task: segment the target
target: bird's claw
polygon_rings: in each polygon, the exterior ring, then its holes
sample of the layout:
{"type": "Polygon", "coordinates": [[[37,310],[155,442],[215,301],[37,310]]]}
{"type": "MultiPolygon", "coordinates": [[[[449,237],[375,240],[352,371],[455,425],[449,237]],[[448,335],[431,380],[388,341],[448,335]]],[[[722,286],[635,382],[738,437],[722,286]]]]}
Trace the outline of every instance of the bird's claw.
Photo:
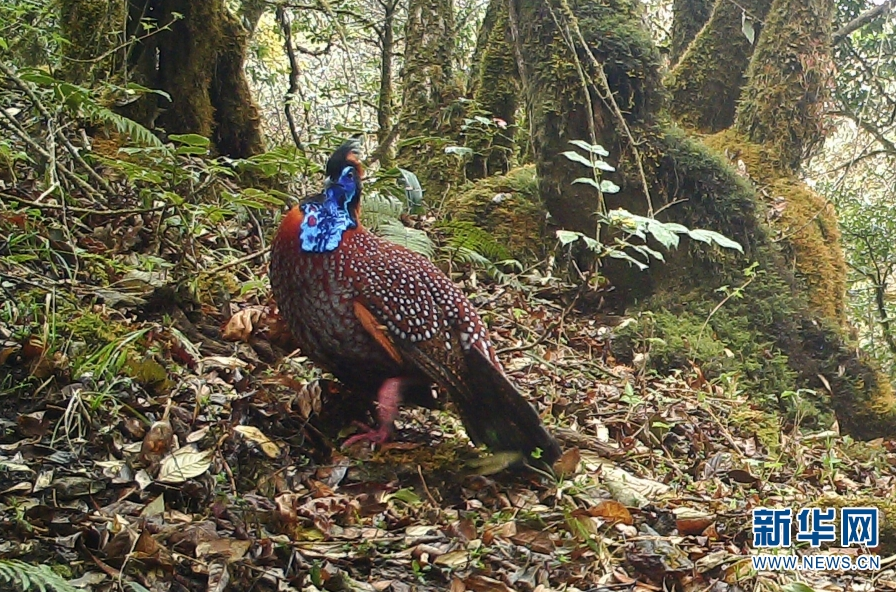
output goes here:
{"type": "Polygon", "coordinates": [[[355,425],[362,429],[363,432],[352,436],[343,443],[343,447],[348,447],[356,443],[363,441],[368,441],[373,444],[383,445],[389,441],[390,433],[388,429],[384,427],[374,429],[365,424],[355,421],[355,425]]]}

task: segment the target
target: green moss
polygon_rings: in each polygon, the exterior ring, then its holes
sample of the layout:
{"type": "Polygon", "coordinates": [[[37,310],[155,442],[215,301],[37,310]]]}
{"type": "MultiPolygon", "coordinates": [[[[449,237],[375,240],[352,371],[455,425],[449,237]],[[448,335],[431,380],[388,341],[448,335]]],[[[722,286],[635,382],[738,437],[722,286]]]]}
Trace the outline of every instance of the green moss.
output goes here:
{"type": "MultiPolygon", "coordinates": [[[[591,94],[593,113],[589,113],[587,99],[579,69],[580,65],[591,80],[599,80],[603,77],[577,41],[575,54],[553,24],[555,16],[568,22],[570,12],[575,14],[579,28],[596,60],[602,65],[616,102],[630,126],[638,133],[642,125],[648,125],[665,99],[660,82],[660,57],[641,21],[641,4],[632,0],[566,1],[514,0],[519,23],[520,42],[532,135],[541,196],[558,227],[590,233],[595,229],[593,216],[598,207],[596,192],[584,184],[571,184],[572,180],[584,174],[581,166],[566,159],[561,153],[571,149],[570,140],[590,140],[590,121],[596,122],[596,141],[608,150],[614,163],[626,152],[627,142],[618,136],[616,116],[595,94],[591,94]]],[[[623,185],[623,193],[632,191],[623,185]]]]}
{"type": "Polygon", "coordinates": [[[453,4],[448,0],[410,0],[408,7],[408,17],[406,27],[406,47],[414,49],[406,55],[402,79],[402,109],[398,122],[401,140],[396,157],[396,164],[415,172],[430,204],[438,204],[450,188],[458,183],[462,169],[457,158],[444,152],[446,146],[457,143],[465,110],[464,104],[460,101],[461,87],[453,72],[455,41],[453,4]]]}
{"type": "Polygon", "coordinates": [[[651,347],[651,363],[662,373],[696,363],[710,376],[738,372],[743,390],[766,406],[787,412],[788,416],[805,415],[807,424],[826,429],[832,420],[829,410],[835,410],[843,430],[868,439],[889,433],[896,409],[891,386],[878,370],[847,343],[838,323],[821,315],[812,306],[788,266],[787,249],[772,241],[768,231],[757,216],[758,199],[753,189],[712,151],[673,128],[657,141],[661,157],[655,167],[656,193],[670,201],[681,201],[663,211],[663,217],[691,228],[712,228],[741,243],[746,254],[683,241],[679,249],[667,254],[667,264],[654,264],[647,273],[617,274],[611,267],[603,270],[631,305],[637,299],[637,309],[655,312],[650,327],[627,330],[629,337],[616,343],[620,357],[644,345],[644,336],[663,339],[665,345],[655,353],[651,347]],[[755,261],[761,273],[744,288],[741,297],[729,299],[710,315],[725,297],[715,289],[742,287],[748,280],[741,271],[755,261]],[[815,392],[803,392],[802,403],[784,396],[801,388],[815,392]]]}
{"type": "Polygon", "coordinates": [[[780,440],[782,428],[779,415],[773,412],[753,406],[744,406],[732,405],[726,421],[741,434],[756,436],[757,442],[767,448],[771,455],[775,455],[779,450],[781,444],[780,440]]]}
{"type": "MultiPolygon", "coordinates": [[[[896,553],[896,502],[890,497],[876,497],[868,495],[848,495],[844,496],[830,493],[826,493],[811,503],[811,507],[832,508],[840,509],[848,507],[874,507],[878,509],[882,516],[879,520],[879,542],[880,546],[879,555],[886,556],[896,553]]],[[[840,527],[839,520],[840,514],[836,514],[837,518],[836,523],[838,535],[840,527]]]]}
{"type": "Polygon", "coordinates": [[[214,68],[216,45],[213,41],[221,39],[220,23],[222,10],[226,10],[221,0],[192,0],[188,2],[174,2],[164,3],[165,13],[158,18],[160,22],[171,23],[170,28],[160,32],[160,50],[158,60],[158,69],[161,87],[171,95],[172,103],[161,116],[161,124],[169,133],[196,133],[211,139],[214,129],[214,108],[211,100],[210,89],[214,68]],[[175,11],[183,15],[180,20],[174,16],[175,11]]]}
{"type": "Polygon", "coordinates": [[[744,89],[738,107],[735,124],[738,130],[750,141],[766,145],[778,154],[780,159],[791,171],[795,171],[803,160],[823,139],[822,117],[833,69],[831,54],[831,27],[834,4],[833,0],[775,0],[765,20],[764,32],[761,36],[747,72],[749,83],[744,89]]]}
{"type": "Polygon", "coordinates": [[[673,18],[670,45],[670,58],[672,64],[676,63],[710,17],[713,11],[714,0],[674,0],[672,6],[673,18]]]}
{"type": "Polygon", "coordinates": [[[445,204],[445,210],[450,213],[454,220],[473,222],[509,249],[512,257],[524,262],[543,257],[546,251],[544,209],[539,196],[534,166],[529,165],[513,169],[505,175],[486,178],[465,187],[462,192],[450,195],[445,204]]]}
{"type": "Polygon", "coordinates": [[[845,323],[846,264],[842,249],[838,222],[833,207],[824,199],[787,171],[785,164],[780,162],[773,148],[745,141],[732,129],[705,139],[707,143],[723,154],[733,163],[739,163],[743,171],[763,190],[757,195],[774,235],[774,240],[780,243],[787,267],[791,270],[805,292],[810,305],[815,312],[840,326],[845,323]]]}
{"type": "Polygon", "coordinates": [[[247,33],[237,19],[225,7],[219,13],[221,33],[210,90],[210,98],[215,110],[215,121],[213,141],[219,153],[233,157],[243,158],[262,153],[265,148],[261,132],[259,111],[244,73],[245,54],[248,41],[247,33]]]}
{"type": "Polygon", "coordinates": [[[58,0],[60,23],[62,31],[68,42],[63,47],[66,59],[63,63],[62,75],[69,80],[87,86],[88,78],[105,78],[115,67],[116,52],[109,51],[121,42],[117,35],[125,20],[126,2],[108,2],[104,0],[58,0]]]}
{"type": "Polygon", "coordinates": [[[759,179],[777,179],[788,174],[787,164],[781,160],[780,155],[773,147],[764,144],[751,142],[735,129],[731,128],[718,133],[701,138],[703,143],[725,157],[731,163],[743,162],[743,167],[750,176],[759,179]]]}
{"type": "Polygon", "coordinates": [[[100,346],[117,340],[128,332],[127,327],[110,321],[102,315],[88,309],[80,312],[68,319],[65,325],[67,331],[71,333],[73,339],[81,340],[93,346],[100,346]]]}
{"type": "Polygon", "coordinates": [[[488,134],[476,133],[466,135],[466,146],[475,150],[475,156],[466,168],[467,178],[474,179],[505,173],[509,170],[513,161],[514,145],[513,141],[516,131],[516,117],[521,89],[515,52],[512,46],[508,28],[507,8],[503,2],[495,2],[488,8],[493,11],[494,23],[479,56],[479,66],[473,98],[473,107],[468,114],[502,119],[507,127],[490,129],[488,134]]]}
{"type": "Polygon", "coordinates": [[[772,0],[744,0],[736,3],[725,0],[717,3],[710,19],[687,49],[664,82],[671,95],[670,112],[676,120],[687,127],[703,132],[716,132],[733,124],[738,99],[753,49],[749,41],[742,32],[743,8],[761,22],[768,11],[772,0]]]}
{"type": "MultiPolygon", "coordinates": [[[[655,116],[663,105],[657,55],[640,22],[636,5],[628,0],[585,2],[514,0],[524,61],[540,195],[559,227],[592,233],[598,197],[584,184],[570,184],[583,170],[562,156],[572,139],[589,138],[590,121],[596,126],[597,141],[609,150],[617,171],[609,176],[622,190],[607,198],[608,205],[644,214],[647,203],[629,142],[617,133],[618,123],[598,100],[589,114],[575,58],[552,24],[556,14],[568,18],[569,9],[577,15],[580,28],[602,66],[638,145],[655,210],[663,208],[659,217],[695,229],[711,229],[741,243],[743,254],[684,239],[678,249],[666,253],[666,263],[654,263],[646,273],[620,262],[604,262],[601,271],[613,284],[620,309],[655,312],[649,328],[631,328],[617,340],[619,357],[650,346],[652,364],[662,373],[681,367],[689,369],[692,361],[711,374],[736,373],[748,395],[769,410],[783,410],[789,418],[803,417],[802,424],[829,428],[835,410],[842,429],[864,440],[889,434],[896,423],[896,402],[888,380],[848,342],[838,322],[822,312],[837,313],[837,266],[833,259],[802,279],[792,268],[793,261],[809,258],[822,245],[813,239],[801,253],[773,240],[776,229],[765,225],[765,206],[754,188],[715,152],[673,127],[664,127],[655,116]],[[826,301],[814,302],[805,292],[812,283],[833,288],[826,301]],[[749,280],[743,271],[755,263],[759,273],[749,280]],[[719,288],[742,291],[726,300],[719,288]]],[[[745,166],[780,178],[791,170],[791,160],[775,139],[761,146],[742,146],[745,166]]],[[[835,241],[833,219],[818,220],[818,236],[835,241]]],[[[802,189],[792,187],[786,192],[792,201],[812,205],[802,189]]],[[[589,56],[579,56],[579,64],[590,69],[589,56]]],[[[794,207],[791,214],[803,216],[806,211],[794,207]]]]}
{"type": "MultiPolygon", "coordinates": [[[[651,368],[664,375],[679,369],[687,370],[696,364],[709,379],[729,375],[737,378],[737,383],[756,405],[770,410],[787,408],[787,403],[779,399],[781,394],[794,391],[797,386],[797,374],[790,366],[789,358],[775,344],[771,337],[756,332],[755,315],[745,307],[723,308],[710,317],[710,313],[717,303],[698,292],[684,295],[655,296],[650,302],[653,310],[639,315],[635,322],[618,331],[614,343],[614,352],[640,352],[648,354],[651,368]]],[[[829,424],[832,419],[829,413],[825,418],[815,410],[817,418],[809,419],[810,424],[815,420],[820,427],[829,424]]],[[[755,305],[751,297],[747,302],[755,305]]]]}
{"type": "Polygon", "coordinates": [[[807,297],[814,310],[836,324],[845,324],[846,266],[837,219],[833,207],[822,197],[797,180],[782,178],[771,184],[768,191],[773,207],[783,206],[779,219],[772,221],[772,225],[779,230],[779,236],[788,265],[805,288],[807,297]]]}

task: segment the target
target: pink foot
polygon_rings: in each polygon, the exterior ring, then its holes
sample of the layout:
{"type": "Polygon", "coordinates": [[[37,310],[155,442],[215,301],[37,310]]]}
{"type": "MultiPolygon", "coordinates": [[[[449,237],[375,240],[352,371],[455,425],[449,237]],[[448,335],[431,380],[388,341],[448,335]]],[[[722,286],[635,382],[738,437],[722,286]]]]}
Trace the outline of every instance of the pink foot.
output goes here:
{"type": "Polygon", "coordinates": [[[364,441],[368,441],[374,444],[382,445],[388,442],[390,437],[390,430],[386,427],[382,427],[374,429],[362,423],[354,423],[365,431],[349,438],[343,443],[343,447],[348,447],[356,443],[364,441]]]}
{"type": "Polygon", "coordinates": [[[378,429],[373,429],[361,423],[355,423],[365,431],[351,437],[344,442],[343,446],[347,447],[361,441],[368,441],[372,443],[382,445],[389,440],[394,421],[398,414],[398,409],[400,401],[401,378],[392,378],[385,381],[378,391],[377,405],[378,429]]]}

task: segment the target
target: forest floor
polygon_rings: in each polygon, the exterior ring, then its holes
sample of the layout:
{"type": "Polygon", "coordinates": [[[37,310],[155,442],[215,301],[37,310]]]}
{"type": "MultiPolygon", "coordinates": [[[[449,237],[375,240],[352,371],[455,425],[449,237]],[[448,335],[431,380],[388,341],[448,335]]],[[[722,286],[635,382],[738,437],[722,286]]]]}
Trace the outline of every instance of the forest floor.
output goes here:
{"type": "MultiPolygon", "coordinates": [[[[0,580],[7,559],[43,564],[84,590],[576,590],[896,590],[896,557],[884,549],[880,572],[762,572],[750,566],[752,510],[761,506],[798,509],[826,497],[892,494],[896,443],[857,443],[832,431],[810,436],[761,411],[730,377],[708,381],[696,366],[666,378],[615,361],[611,327],[623,320],[591,312],[558,283],[502,285],[458,277],[486,321],[511,378],[532,400],[567,450],[552,476],[504,469],[505,461],[474,449],[451,411],[403,410],[394,442],[376,452],[362,445],[340,449],[351,427],[341,391],[297,353],[288,353],[267,306],[263,264],[247,260],[230,267],[235,254],[259,251],[264,231],[255,217],[218,219],[219,234],[192,230],[194,242],[166,241],[157,212],[63,211],[38,193],[0,192],[0,377],[0,580]],[[185,261],[212,274],[198,277],[187,297],[165,280],[170,271],[146,263],[185,261]],[[253,288],[231,295],[223,276],[249,269],[253,288]]],[[[134,208],[129,202],[104,208],[134,208]]]]}

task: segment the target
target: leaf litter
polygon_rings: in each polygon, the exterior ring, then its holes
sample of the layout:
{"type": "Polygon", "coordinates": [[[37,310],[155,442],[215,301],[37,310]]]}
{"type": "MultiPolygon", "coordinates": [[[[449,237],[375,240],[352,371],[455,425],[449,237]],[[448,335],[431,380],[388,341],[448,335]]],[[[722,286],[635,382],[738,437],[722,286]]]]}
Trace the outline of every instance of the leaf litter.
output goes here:
{"type": "MultiPolygon", "coordinates": [[[[348,591],[740,590],[767,589],[887,590],[896,588],[896,550],[881,549],[884,565],[880,572],[759,572],[751,570],[751,511],[758,506],[797,507],[820,501],[883,500],[892,495],[896,443],[884,440],[859,444],[836,432],[805,436],[798,426],[768,431],[768,417],[728,382],[706,379],[697,365],[670,377],[653,377],[612,349],[613,326],[626,322],[571,303],[570,290],[551,282],[498,286],[479,280],[464,287],[486,320],[511,377],[531,399],[566,449],[552,477],[506,470],[515,460],[474,450],[451,410],[403,409],[394,443],[375,451],[360,444],[346,452],[339,447],[356,420],[370,423],[371,402],[348,395],[295,349],[264,289],[245,295],[209,295],[198,302],[180,298],[159,272],[120,271],[63,284],[53,281],[52,262],[33,260],[3,267],[2,283],[10,299],[0,323],[0,366],[5,377],[0,405],[0,557],[46,564],[82,589],[348,591]],[[61,350],[47,314],[77,304],[66,348],[61,350]],[[85,356],[83,334],[108,347],[85,356]],[[38,289],[28,279],[52,280],[38,289]]],[[[124,216],[71,230],[71,241],[96,254],[95,242],[116,246],[125,262],[153,237],[154,215],[124,216]]],[[[0,199],[0,235],[43,227],[47,221],[0,199]]],[[[209,268],[219,264],[218,236],[200,235],[192,253],[209,268]]],[[[258,251],[261,238],[227,222],[227,232],[241,238],[240,251],[258,251]]],[[[263,278],[263,263],[239,273],[263,278]]],[[[167,258],[183,258],[169,245],[167,258]]]]}

